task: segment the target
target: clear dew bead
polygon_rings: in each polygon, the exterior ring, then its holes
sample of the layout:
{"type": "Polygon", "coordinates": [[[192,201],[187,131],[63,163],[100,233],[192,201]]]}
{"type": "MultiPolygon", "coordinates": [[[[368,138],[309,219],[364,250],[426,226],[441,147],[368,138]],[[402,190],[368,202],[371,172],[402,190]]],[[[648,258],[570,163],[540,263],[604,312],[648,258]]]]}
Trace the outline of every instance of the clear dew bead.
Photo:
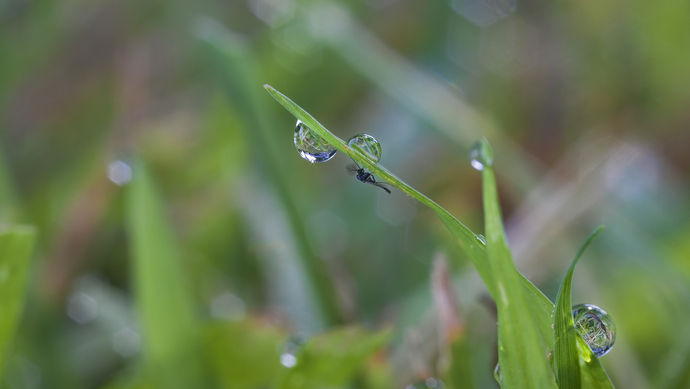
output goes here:
{"type": "Polygon", "coordinates": [[[352,137],[348,140],[348,146],[360,152],[377,164],[380,160],[382,155],[382,149],[380,144],[373,136],[366,134],[359,134],[352,137]]]}
{"type": "Polygon", "coordinates": [[[312,131],[298,119],[294,134],[294,144],[301,157],[310,162],[315,163],[325,162],[331,159],[336,154],[337,150],[336,148],[329,144],[322,138],[312,131]]]}
{"type": "Polygon", "coordinates": [[[486,245],[486,239],[484,235],[480,234],[476,234],[476,239],[479,241],[484,245],[486,245]]]}
{"type": "Polygon", "coordinates": [[[477,141],[473,146],[469,154],[469,158],[471,163],[471,166],[477,170],[482,171],[485,166],[492,166],[493,160],[489,147],[487,143],[482,141],[477,141]]]}
{"type": "Polygon", "coordinates": [[[435,378],[427,378],[427,379],[415,382],[406,386],[405,389],[442,389],[446,387],[443,384],[439,379],[435,378]]]}
{"type": "Polygon", "coordinates": [[[600,357],[608,353],[614,345],[616,333],[615,326],[613,321],[606,311],[597,306],[589,304],[581,304],[573,307],[573,315],[574,325],[576,330],[589,346],[593,353],[598,357],[600,357]]]}

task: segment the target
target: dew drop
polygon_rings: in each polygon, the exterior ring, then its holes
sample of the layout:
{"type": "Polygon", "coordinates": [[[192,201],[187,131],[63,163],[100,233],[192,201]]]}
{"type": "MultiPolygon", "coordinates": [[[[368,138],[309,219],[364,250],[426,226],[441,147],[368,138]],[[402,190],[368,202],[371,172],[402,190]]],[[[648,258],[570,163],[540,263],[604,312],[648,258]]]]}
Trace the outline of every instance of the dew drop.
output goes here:
{"type": "Polygon", "coordinates": [[[348,140],[348,146],[349,146],[363,154],[371,160],[376,163],[380,161],[382,154],[382,149],[380,144],[373,136],[366,134],[359,134],[352,137],[348,140]]]}
{"type": "Polygon", "coordinates": [[[294,134],[294,144],[301,157],[310,162],[315,163],[325,162],[329,160],[335,155],[337,151],[333,146],[329,144],[322,138],[312,131],[298,119],[294,134]]]}
{"type": "Polygon", "coordinates": [[[500,366],[498,363],[497,364],[494,371],[494,377],[496,381],[500,384],[501,383],[500,366]]]}
{"type": "Polygon", "coordinates": [[[597,306],[589,304],[581,304],[573,307],[573,319],[576,330],[589,346],[593,353],[598,357],[605,355],[610,351],[615,341],[615,326],[613,321],[606,311],[597,306]]]}
{"type": "Polygon", "coordinates": [[[484,236],[485,235],[480,234],[476,234],[476,236],[477,240],[478,240],[484,245],[486,245],[486,240],[484,236]]]}
{"type": "Polygon", "coordinates": [[[295,366],[298,362],[297,355],[301,347],[306,341],[306,337],[302,333],[297,333],[288,338],[283,345],[282,350],[280,357],[280,363],[287,368],[291,368],[295,366]]]}
{"type": "Polygon", "coordinates": [[[490,149],[487,143],[483,141],[477,141],[473,146],[470,152],[469,157],[471,164],[471,166],[477,170],[482,171],[485,166],[492,166],[493,160],[490,149]]]}
{"type": "Polygon", "coordinates": [[[407,385],[404,389],[442,389],[446,387],[443,384],[439,379],[435,378],[427,378],[424,380],[418,381],[414,383],[407,385]]]}

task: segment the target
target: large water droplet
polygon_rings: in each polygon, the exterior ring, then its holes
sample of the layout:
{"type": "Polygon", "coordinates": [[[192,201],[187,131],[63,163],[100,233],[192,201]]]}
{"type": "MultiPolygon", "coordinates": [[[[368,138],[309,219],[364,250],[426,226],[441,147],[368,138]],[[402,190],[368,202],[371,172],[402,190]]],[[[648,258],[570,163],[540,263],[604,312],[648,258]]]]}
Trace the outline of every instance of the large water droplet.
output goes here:
{"type": "Polygon", "coordinates": [[[329,144],[322,138],[312,131],[298,119],[294,135],[294,144],[300,155],[303,158],[310,162],[315,163],[325,162],[331,159],[335,155],[337,151],[333,146],[329,144]]]}
{"type": "Polygon", "coordinates": [[[441,381],[436,378],[427,378],[427,379],[410,384],[405,387],[405,389],[442,389],[445,387],[441,381]]]}
{"type": "Polygon", "coordinates": [[[360,152],[377,164],[380,160],[382,155],[382,149],[380,144],[373,136],[366,134],[359,134],[352,137],[348,140],[348,145],[354,149],[360,152]]]}
{"type": "Polygon", "coordinates": [[[297,363],[297,354],[302,345],[306,342],[306,338],[302,333],[298,333],[293,335],[284,343],[281,355],[280,356],[280,363],[284,366],[290,368],[294,367],[297,363]]]}
{"type": "Polygon", "coordinates": [[[482,171],[485,166],[492,166],[493,160],[490,149],[487,143],[483,141],[477,141],[473,146],[470,152],[469,157],[472,167],[477,170],[482,171]]]}
{"type": "Polygon", "coordinates": [[[580,334],[595,355],[600,357],[608,353],[611,349],[615,341],[615,326],[613,321],[606,311],[597,306],[589,304],[581,304],[573,307],[573,318],[576,331],[580,334]]]}

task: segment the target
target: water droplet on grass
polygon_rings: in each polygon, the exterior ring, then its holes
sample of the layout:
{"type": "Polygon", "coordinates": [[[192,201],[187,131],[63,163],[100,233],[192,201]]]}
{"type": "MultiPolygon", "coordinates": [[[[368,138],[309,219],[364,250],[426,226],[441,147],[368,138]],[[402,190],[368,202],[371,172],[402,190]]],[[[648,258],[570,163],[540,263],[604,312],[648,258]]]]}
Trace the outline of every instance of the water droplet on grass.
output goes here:
{"type": "Polygon", "coordinates": [[[482,171],[485,166],[492,166],[493,160],[490,149],[487,143],[483,141],[477,141],[473,146],[470,152],[469,157],[472,167],[477,170],[482,171]]]}
{"type": "Polygon", "coordinates": [[[427,378],[427,379],[420,381],[407,385],[405,389],[442,389],[445,387],[441,381],[436,378],[427,378]]]}
{"type": "Polygon", "coordinates": [[[610,351],[615,341],[615,326],[613,321],[606,311],[597,306],[589,304],[581,304],[573,307],[573,319],[576,330],[589,346],[593,353],[598,357],[605,355],[610,351]]]}
{"type": "Polygon", "coordinates": [[[329,144],[322,138],[312,131],[298,119],[294,134],[294,144],[301,157],[310,162],[315,163],[325,162],[329,160],[335,155],[337,151],[333,146],[329,144]]]}
{"type": "Polygon", "coordinates": [[[500,366],[498,363],[497,364],[494,371],[494,377],[496,381],[500,384],[501,383],[500,366]]]}
{"type": "Polygon", "coordinates": [[[482,244],[486,245],[486,240],[484,236],[485,235],[480,234],[476,234],[477,241],[478,239],[482,244]]]}
{"type": "Polygon", "coordinates": [[[380,160],[382,155],[382,149],[380,144],[373,136],[366,134],[359,134],[352,137],[348,140],[348,145],[354,149],[360,152],[377,164],[380,160]]]}

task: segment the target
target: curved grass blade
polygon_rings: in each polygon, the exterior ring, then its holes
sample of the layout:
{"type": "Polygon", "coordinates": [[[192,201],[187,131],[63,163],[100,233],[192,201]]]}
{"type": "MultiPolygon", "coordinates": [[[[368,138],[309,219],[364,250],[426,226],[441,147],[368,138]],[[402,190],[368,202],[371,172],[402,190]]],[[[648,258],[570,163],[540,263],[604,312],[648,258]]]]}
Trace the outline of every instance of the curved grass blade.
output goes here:
{"type": "Polygon", "coordinates": [[[531,313],[531,306],[525,296],[519,274],[514,264],[505,234],[493,168],[489,161],[493,159],[491,148],[485,140],[480,143],[484,164],[482,172],[484,209],[488,258],[490,266],[499,295],[495,299],[498,310],[498,330],[499,360],[501,372],[501,386],[507,388],[556,388],[556,384],[545,354],[542,349],[540,336],[531,313]]]}
{"type": "Polygon", "coordinates": [[[596,236],[603,230],[604,226],[600,226],[592,232],[579,250],[568,270],[561,284],[557,298],[554,315],[555,359],[556,377],[560,389],[578,389],[582,388],[579,355],[577,348],[577,339],[579,336],[575,331],[572,313],[571,291],[573,274],[576,265],[585,250],[596,236]]]}
{"type": "MultiPolygon", "coordinates": [[[[286,109],[327,142],[373,173],[379,178],[417,200],[434,211],[439,218],[456,238],[458,242],[465,250],[476,269],[494,298],[498,298],[491,270],[487,259],[486,246],[474,233],[443,208],[420,192],[408,185],[382,166],[375,163],[347,145],[344,141],[330,132],[307,112],[287,97],[269,85],[264,85],[265,89],[286,109]]],[[[539,334],[542,351],[553,348],[553,333],[551,315],[555,305],[538,289],[528,280],[518,272],[519,277],[525,299],[529,304],[533,319],[539,334]]]]}
{"type": "Polygon", "coordinates": [[[175,239],[165,219],[163,207],[156,188],[143,165],[139,163],[135,170],[135,179],[127,186],[126,201],[129,234],[137,309],[140,315],[144,342],[144,357],[148,375],[158,387],[176,389],[205,387],[205,373],[202,359],[203,351],[200,346],[203,342],[191,294],[187,291],[185,273],[178,252],[175,248],[175,239]]]}
{"type": "Polygon", "coordinates": [[[582,382],[582,388],[591,389],[615,389],[607,374],[597,357],[596,357],[582,337],[577,336],[577,348],[580,358],[580,366],[582,382]]]}
{"type": "Polygon", "coordinates": [[[27,279],[30,262],[37,233],[33,227],[25,226],[14,226],[0,231],[0,304],[2,311],[0,318],[0,379],[3,378],[3,370],[17,327],[25,300],[27,279]]]}

